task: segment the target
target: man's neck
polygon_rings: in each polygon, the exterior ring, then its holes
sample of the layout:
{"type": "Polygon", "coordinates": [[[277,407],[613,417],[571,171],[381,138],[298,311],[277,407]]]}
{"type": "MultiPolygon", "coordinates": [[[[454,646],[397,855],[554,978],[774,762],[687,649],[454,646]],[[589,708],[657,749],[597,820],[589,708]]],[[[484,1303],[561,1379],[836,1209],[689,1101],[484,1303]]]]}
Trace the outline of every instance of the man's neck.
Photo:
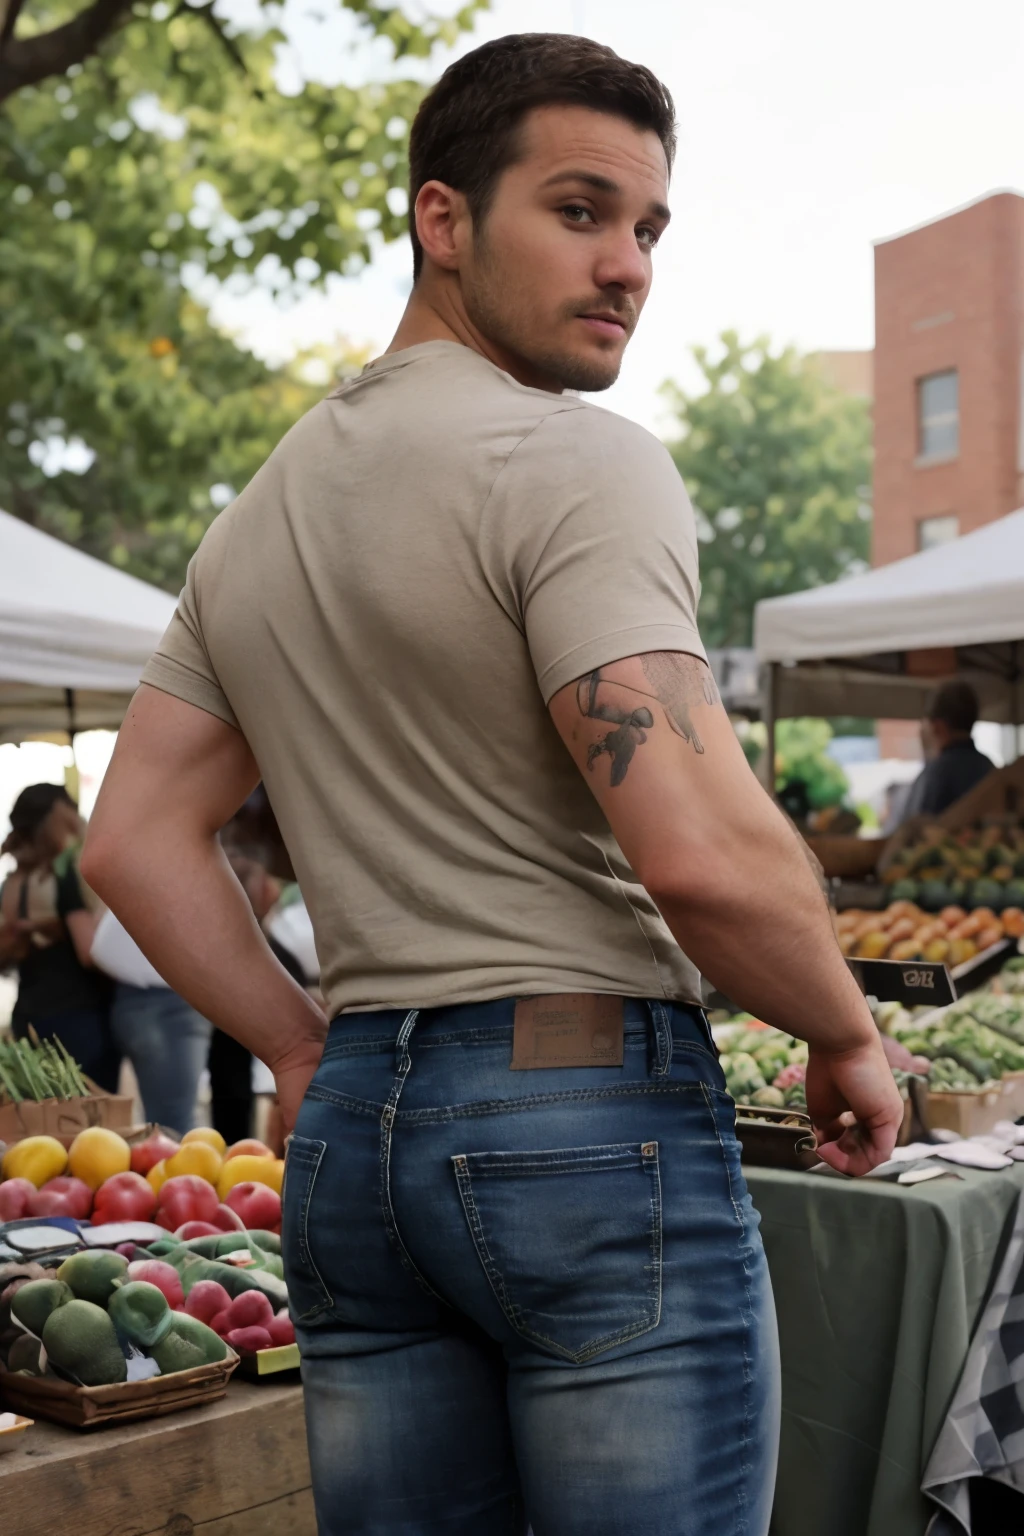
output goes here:
{"type": "Polygon", "coordinates": [[[472,323],[465,311],[457,287],[421,277],[411,294],[398,327],[384,355],[392,354],[427,342],[446,341],[469,348],[524,385],[557,394],[562,393],[562,386],[486,336],[472,323]]]}

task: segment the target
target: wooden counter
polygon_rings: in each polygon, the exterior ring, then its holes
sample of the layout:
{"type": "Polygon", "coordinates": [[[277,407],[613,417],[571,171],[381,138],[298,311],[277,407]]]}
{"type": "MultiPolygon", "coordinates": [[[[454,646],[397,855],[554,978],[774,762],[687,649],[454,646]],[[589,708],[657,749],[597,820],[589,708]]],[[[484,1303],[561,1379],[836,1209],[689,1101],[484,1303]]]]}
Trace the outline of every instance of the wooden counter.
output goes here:
{"type": "Polygon", "coordinates": [[[282,1536],[316,1536],[301,1387],[252,1383],[234,1378],[224,1399],[209,1406],[134,1424],[84,1433],[39,1421],[23,1436],[23,1447],[0,1457],[0,1528],[5,1536],[282,1536]]]}

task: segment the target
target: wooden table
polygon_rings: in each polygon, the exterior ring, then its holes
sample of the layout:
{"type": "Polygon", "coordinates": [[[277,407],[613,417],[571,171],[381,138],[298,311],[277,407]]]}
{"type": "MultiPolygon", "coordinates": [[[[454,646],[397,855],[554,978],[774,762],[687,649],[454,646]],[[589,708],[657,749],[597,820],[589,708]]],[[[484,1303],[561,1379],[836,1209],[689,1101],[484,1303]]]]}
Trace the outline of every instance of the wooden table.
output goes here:
{"type": "Polygon", "coordinates": [[[208,1406],[142,1422],[84,1433],[39,1421],[25,1433],[23,1447],[0,1457],[0,1526],[5,1536],[282,1536],[316,1536],[301,1386],[252,1383],[234,1378],[224,1399],[208,1406]]]}

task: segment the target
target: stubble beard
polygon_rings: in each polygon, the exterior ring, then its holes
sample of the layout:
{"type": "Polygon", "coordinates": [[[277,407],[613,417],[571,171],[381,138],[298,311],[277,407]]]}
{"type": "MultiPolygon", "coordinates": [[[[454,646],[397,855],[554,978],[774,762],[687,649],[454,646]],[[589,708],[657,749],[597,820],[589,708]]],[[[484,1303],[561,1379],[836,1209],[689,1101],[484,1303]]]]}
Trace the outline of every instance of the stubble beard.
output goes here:
{"type": "MultiPolygon", "coordinates": [[[[538,372],[550,378],[563,389],[585,392],[601,392],[614,385],[621,369],[622,353],[609,357],[607,361],[582,356],[544,343],[525,334],[519,319],[523,311],[519,293],[504,275],[485,241],[479,235],[476,242],[477,272],[473,282],[462,284],[462,296],[468,318],[481,334],[538,372]]],[[[569,321],[580,314],[579,304],[565,306],[558,319],[569,321]]]]}

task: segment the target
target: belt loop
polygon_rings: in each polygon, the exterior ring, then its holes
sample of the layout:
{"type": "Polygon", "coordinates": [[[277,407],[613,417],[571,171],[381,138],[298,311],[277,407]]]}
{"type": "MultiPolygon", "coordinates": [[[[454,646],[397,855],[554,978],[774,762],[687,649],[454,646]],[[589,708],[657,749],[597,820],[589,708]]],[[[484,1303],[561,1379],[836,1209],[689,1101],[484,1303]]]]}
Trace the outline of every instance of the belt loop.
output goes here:
{"type": "Polygon", "coordinates": [[[673,1040],[669,1011],[661,1001],[649,1000],[648,1004],[652,1025],[654,1049],[650,1076],[655,1077],[663,1077],[668,1075],[671,1065],[673,1040]]]}
{"type": "Polygon", "coordinates": [[[396,1068],[401,1085],[411,1068],[411,1056],[409,1050],[409,1042],[418,1019],[418,1010],[413,1009],[407,1014],[399,1031],[396,1042],[396,1068]]]}

